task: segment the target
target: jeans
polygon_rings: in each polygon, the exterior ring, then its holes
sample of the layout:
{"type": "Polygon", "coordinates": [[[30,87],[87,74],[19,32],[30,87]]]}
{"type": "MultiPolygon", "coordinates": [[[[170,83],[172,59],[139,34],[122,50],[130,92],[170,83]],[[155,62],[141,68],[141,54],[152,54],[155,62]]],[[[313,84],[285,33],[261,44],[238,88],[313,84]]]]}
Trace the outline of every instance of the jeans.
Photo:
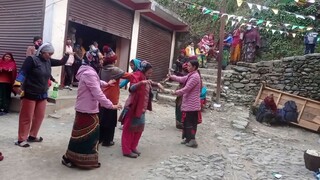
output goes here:
{"type": "Polygon", "coordinates": [[[73,72],[73,66],[69,66],[65,65],[65,77],[64,86],[70,86],[72,82],[73,72]]]}
{"type": "Polygon", "coordinates": [[[312,53],[310,54],[314,53],[315,49],[315,44],[306,44],[305,47],[305,54],[309,54],[312,53]]]}

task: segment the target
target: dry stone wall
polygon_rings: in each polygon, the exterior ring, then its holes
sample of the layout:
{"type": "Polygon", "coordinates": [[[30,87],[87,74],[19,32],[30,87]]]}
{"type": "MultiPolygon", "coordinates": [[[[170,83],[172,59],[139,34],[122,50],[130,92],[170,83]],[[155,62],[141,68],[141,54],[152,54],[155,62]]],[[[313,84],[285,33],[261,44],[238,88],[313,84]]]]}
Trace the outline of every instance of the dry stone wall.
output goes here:
{"type": "Polygon", "coordinates": [[[241,104],[250,105],[254,100],[260,88],[262,81],[266,82],[266,86],[276,89],[312,99],[316,100],[320,100],[320,54],[308,54],[310,55],[301,56],[287,57],[280,60],[267,61],[263,61],[256,63],[250,63],[240,62],[232,68],[235,71],[224,75],[224,85],[229,87],[227,98],[227,101],[236,103],[237,104],[241,104]]]}

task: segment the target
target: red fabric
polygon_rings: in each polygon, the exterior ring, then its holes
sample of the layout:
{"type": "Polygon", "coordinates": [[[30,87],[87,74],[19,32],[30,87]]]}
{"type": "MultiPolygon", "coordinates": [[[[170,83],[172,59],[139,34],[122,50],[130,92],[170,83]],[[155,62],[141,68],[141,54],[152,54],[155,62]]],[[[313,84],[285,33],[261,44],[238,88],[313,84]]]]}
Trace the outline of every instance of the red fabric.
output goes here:
{"type": "Polygon", "coordinates": [[[241,43],[240,35],[241,33],[240,29],[238,29],[234,32],[233,36],[232,47],[236,47],[237,45],[241,43]]]}
{"type": "Polygon", "coordinates": [[[264,100],[265,105],[269,108],[275,113],[277,112],[277,107],[274,100],[273,96],[267,96],[264,100]]]}
{"type": "Polygon", "coordinates": [[[15,80],[17,75],[17,70],[16,63],[14,59],[12,54],[10,53],[5,53],[2,57],[2,59],[0,61],[0,71],[7,71],[11,72],[11,81],[13,84],[15,80]],[[5,61],[4,58],[6,55],[10,55],[11,57],[11,61],[5,61]]]}
{"type": "Polygon", "coordinates": [[[186,55],[186,50],[185,49],[181,49],[180,52],[180,53],[184,53],[182,54],[186,55]]]}
{"type": "MultiPolygon", "coordinates": [[[[135,117],[140,118],[143,113],[145,98],[147,97],[146,86],[147,85],[141,84],[136,91],[132,93],[133,98],[132,101],[131,107],[130,107],[133,112],[133,117],[135,117]]],[[[133,85],[147,79],[146,78],[145,76],[141,71],[137,71],[133,73],[130,79],[130,83],[133,85]]],[[[152,110],[151,104],[149,101],[147,110],[152,110]]]]}
{"type": "MultiPolygon", "coordinates": [[[[124,122],[124,126],[123,126],[121,142],[122,150],[123,154],[129,154],[133,151],[136,151],[137,149],[138,144],[142,134],[142,130],[141,132],[137,132],[133,131],[130,130],[131,122],[129,119],[126,119],[124,122]]],[[[129,114],[128,116],[127,114],[126,118],[130,118],[129,114]]]]}

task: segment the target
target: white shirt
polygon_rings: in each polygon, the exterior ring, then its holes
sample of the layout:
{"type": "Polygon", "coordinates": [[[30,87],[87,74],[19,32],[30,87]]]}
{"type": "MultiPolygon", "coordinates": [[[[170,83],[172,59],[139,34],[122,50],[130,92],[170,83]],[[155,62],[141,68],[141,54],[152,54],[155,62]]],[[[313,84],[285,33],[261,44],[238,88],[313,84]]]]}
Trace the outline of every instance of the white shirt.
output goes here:
{"type": "Polygon", "coordinates": [[[66,45],[66,53],[69,54],[70,54],[66,64],[64,65],[70,66],[74,63],[74,59],[75,59],[73,54],[71,53],[73,53],[73,49],[71,45],[70,46],[66,45]]]}

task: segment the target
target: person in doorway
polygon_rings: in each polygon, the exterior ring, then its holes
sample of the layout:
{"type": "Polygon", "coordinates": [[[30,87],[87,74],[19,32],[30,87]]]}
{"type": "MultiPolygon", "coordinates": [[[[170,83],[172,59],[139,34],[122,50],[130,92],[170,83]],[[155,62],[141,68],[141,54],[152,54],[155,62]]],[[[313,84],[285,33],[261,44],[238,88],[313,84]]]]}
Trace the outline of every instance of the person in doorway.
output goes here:
{"type": "Polygon", "coordinates": [[[305,54],[307,54],[314,53],[315,51],[316,44],[318,39],[318,33],[316,32],[309,32],[305,35],[304,39],[305,49],[305,54]]]}
{"type": "Polygon", "coordinates": [[[261,45],[261,41],[260,34],[257,28],[255,28],[251,25],[249,25],[248,24],[247,29],[244,35],[244,41],[243,39],[244,45],[244,51],[243,49],[244,57],[244,61],[247,62],[251,63],[255,62],[255,59],[258,51],[261,45]]]}
{"type": "Polygon", "coordinates": [[[236,63],[240,61],[241,57],[242,40],[243,36],[242,28],[241,26],[233,32],[233,40],[231,46],[231,56],[230,58],[231,64],[236,65],[236,63]]]}
{"type": "Polygon", "coordinates": [[[194,44],[195,43],[191,42],[189,44],[185,49],[186,53],[186,57],[191,57],[196,55],[195,51],[194,44]]]}
{"type": "Polygon", "coordinates": [[[0,116],[3,115],[7,114],[9,111],[10,104],[11,98],[12,86],[16,78],[17,72],[16,62],[15,61],[12,54],[10,53],[5,53],[0,61],[0,116]]]}
{"type": "Polygon", "coordinates": [[[97,42],[95,40],[92,45],[89,46],[89,52],[90,52],[92,56],[93,54],[93,58],[92,62],[90,62],[92,67],[96,70],[97,73],[99,73],[101,65],[100,64],[100,60],[103,59],[103,56],[100,51],[98,46],[99,46],[97,42]]]}
{"type": "Polygon", "coordinates": [[[83,42],[82,38],[78,38],[77,41],[77,42],[74,46],[74,50],[75,54],[74,55],[75,59],[74,66],[73,83],[72,83],[74,87],[77,87],[78,83],[78,79],[77,81],[76,76],[78,70],[82,64],[82,61],[86,53],[86,51],[84,47],[83,46],[83,42]]]}
{"type": "Polygon", "coordinates": [[[35,55],[36,53],[36,52],[41,45],[42,43],[42,37],[38,36],[35,36],[33,39],[33,46],[28,46],[26,52],[26,57],[35,55]]]}
{"type": "Polygon", "coordinates": [[[73,51],[72,42],[70,38],[67,38],[65,51],[67,55],[68,53],[69,55],[69,57],[67,62],[64,67],[65,72],[64,87],[65,89],[72,90],[71,85],[73,77],[73,66],[75,59],[74,55],[75,53],[73,51]]]}
{"type": "Polygon", "coordinates": [[[17,77],[13,87],[14,92],[21,95],[21,107],[19,116],[19,120],[18,141],[14,143],[21,147],[27,147],[31,146],[25,141],[32,142],[42,142],[43,138],[38,136],[38,134],[40,127],[45,115],[46,106],[46,102],[48,97],[48,81],[51,75],[51,66],[62,66],[67,62],[69,55],[67,54],[60,60],[55,60],[50,58],[54,52],[53,46],[49,43],[43,43],[39,48],[35,56],[28,56],[24,62],[17,77]]]}
{"type": "Polygon", "coordinates": [[[198,71],[199,66],[199,62],[196,60],[190,60],[188,63],[188,72],[189,72],[187,76],[180,77],[173,75],[167,75],[170,79],[184,84],[183,88],[172,92],[173,95],[183,96],[181,108],[182,112],[182,116],[183,130],[182,139],[183,139],[182,143],[189,147],[194,147],[195,149],[198,145],[195,138],[197,129],[197,124],[202,123],[201,112],[201,108],[200,93],[202,86],[201,76],[199,70],[198,71]]]}
{"type": "MultiPolygon", "coordinates": [[[[129,65],[133,72],[136,72],[137,70],[141,70],[141,65],[140,67],[141,60],[136,58],[137,59],[133,59],[131,60],[129,65]]],[[[130,81],[129,79],[125,79],[121,81],[120,86],[119,84],[120,89],[126,86],[127,86],[127,85],[130,81]]]]}
{"type": "Polygon", "coordinates": [[[153,72],[151,64],[146,61],[141,61],[141,69],[133,73],[130,79],[130,85],[129,91],[130,93],[125,105],[125,107],[120,116],[119,120],[124,124],[122,134],[122,152],[125,157],[133,158],[137,158],[141,154],[137,148],[140,138],[144,129],[145,121],[145,114],[146,110],[152,110],[152,94],[151,89],[153,85],[163,90],[162,85],[149,80],[153,72]]]}
{"type": "Polygon", "coordinates": [[[105,81],[101,81],[99,77],[94,68],[90,65],[94,57],[87,51],[83,64],[80,68],[76,76],[79,81],[78,92],[75,108],[76,112],[75,119],[67,151],[62,157],[62,164],[68,167],[75,167],[85,169],[89,169],[98,168],[101,166],[98,160],[99,127],[99,119],[98,115],[99,111],[99,105],[108,109],[112,109],[117,110],[123,107],[119,104],[115,105],[102,93],[101,87],[105,87],[112,86],[115,80],[112,80],[107,83],[105,81]]]}
{"type": "MultiPolygon", "coordinates": [[[[109,46],[104,46],[103,51],[105,55],[103,66],[100,72],[100,79],[107,82],[111,80],[117,81],[111,86],[106,87],[101,89],[105,95],[114,105],[119,103],[120,90],[119,83],[121,78],[126,79],[130,79],[130,73],[127,73],[115,65],[117,61],[117,57],[113,51],[109,46]]],[[[102,146],[114,146],[114,138],[115,128],[117,124],[117,120],[118,116],[117,114],[117,110],[101,107],[99,117],[100,115],[100,143],[102,143],[102,146]]]]}
{"type": "Polygon", "coordinates": [[[225,36],[223,50],[222,68],[224,70],[225,70],[229,63],[230,55],[230,48],[233,41],[232,34],[230,33],[227,34],[226,32],[225,36]]]}

